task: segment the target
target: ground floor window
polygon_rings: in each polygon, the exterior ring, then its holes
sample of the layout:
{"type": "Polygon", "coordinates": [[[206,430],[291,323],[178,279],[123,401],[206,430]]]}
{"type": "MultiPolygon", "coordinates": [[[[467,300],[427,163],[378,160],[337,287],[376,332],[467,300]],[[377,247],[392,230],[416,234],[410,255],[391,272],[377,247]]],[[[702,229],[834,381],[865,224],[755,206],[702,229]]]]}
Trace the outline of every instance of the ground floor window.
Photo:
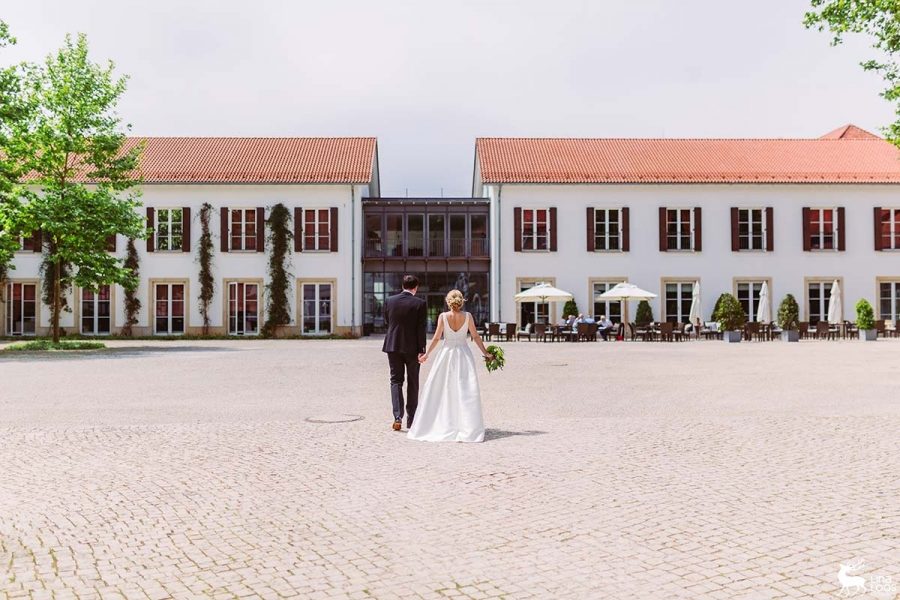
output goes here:
{"type": "Polygon", "coordinates": [[[155,283],[154,288],[154,302],[155,308],[154,333],[160,335],[176,335],[185,333],[185,285],[181,283],[155,283]]]}
{"type": "Polygon", "coordinates": [[[111,286],[103,285],[95,292],[89,289],[81,289],[81,334],[86,335],[109,335],[111,331],[111,286]]]}
{"type": "Polygon", "coordinates": [[[830,294],[834,279],[808,281],[807,286],[807,317],[810,327],[814,327],[818,321],[823,320],[827,321],[828,317],[828,307],[830,298],[830,294]]]}
{"type": "Polygon", "coordinates": [[[619,323],[623,321],[622,301],[618,300],[597,300],[597,296],[608,291],[622,281],[592,281],[593,317],[598,319],[605,315],[608,319],[614,323],[619,323]]]}
{"type": "MultiPolygon", "coordinates": [[[[549,303],[535,302],[523,302],[519,304],[519,323],[522,328],[529,324],[539,323],[550,324],[550,307],[549,303]]],[[[531,288],[541,283],[549,283],[554,286],[556,282],[545,280],[532,280],[520,279],[518,282],[518,288],[517,293],[531,288]]]]}
{"type": "Polygon", "coordinates": [[[885,319],[897,320],[900,319],[900,280],[894,280],[892,281],[881,281],[879,284],[879,298],[880,318],[885,319]]]}
{"type": "Polygon", "coordinates": [[[9,282],[6,287],[6,328],[7,334],[12,336],[35,335],[37,318],[36,284],[32,283],[9,282]]]}
{"type": "Polygon", "coordinates": [[[259,283],[228,282],[228,335],[254,335],[259,333],[259,283]]]}
{"type": "Polygon", "coordinates": [[[664,300],[665,316],[665,320],[669,322],[680,323],[685,323],[689,322],[690,307],[691,307],[694,282],[666,281],[664,284],[665,296],[664,300]]]}
{"type": "Polygon", "coordinates": [[[759,307],[763,281],[739,281],[736,286],[737,290],[737,298],[743,309],[747,319],[750,323],[756,321],[759,307]]]}
{"type": "MultiPolygon", "coordinates": [[[[477,326],[481,326],[488,320],[490,307],[487,292],[489,284],[487,272],[437,271],[422,273],[414,271],[408,274],[416,275],[420,282],[417,295],[426,301],[427,309],[427,328],[430,333],[435,329],[438,316],[446,310],[445,301],[446,294],[453,288],[461,291],[466,301],[464,309],[471,314],[477,326]]],[[[364,333],[385,332],[384,316],[384,301],[390,296],[399,293],[402,288],[402,277],[408,273],[404,271],[386,272],[374,271],[364,273],[364,333]]]]}
{"type": "Polygon", "coordinates": [[[316,335],[330,334],[333,330],[332,313],[333,287],[331,283],[310,282],[301,284],[301,325],[303,334],[316,335]]]}

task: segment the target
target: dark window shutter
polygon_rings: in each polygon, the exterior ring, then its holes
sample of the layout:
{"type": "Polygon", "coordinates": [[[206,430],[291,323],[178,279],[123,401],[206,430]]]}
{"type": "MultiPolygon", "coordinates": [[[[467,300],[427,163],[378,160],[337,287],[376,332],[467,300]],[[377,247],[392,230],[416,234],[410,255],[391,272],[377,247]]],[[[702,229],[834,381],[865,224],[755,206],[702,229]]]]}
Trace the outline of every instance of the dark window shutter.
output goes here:
{"type": "Polygon", "coordinates": [[[874,207],[874,249],[877,251],[883,251],[882,236],[882,207],[874,207]]]}
{"type": "Polygon", "coordinates": [[[257,229],[256,234],[256,251],[261,253],[265,251],[265,207],[258,207],[256,210],[256,225],[257,229]]]}
{"type": "Polygon", "coordinates": [[[230,210],[226,207],[222,207],[220,210],[220,248],[221,252],[226,253],[229,251],[230,243],[230,210]]]}
{"type": "Polygon", "coordinates": [[[804,207],[802,210],[802,224],[803,246],[803,251],[811,251],[811,246],[810,213],[810,208],[804,207]]]}
{"type": "Polygon", "coordinates": [[[770,252],[774,251],[774,211],[773,207],[768,207],[765,209],[766,227],[766,250],[770,252]]]}
{"type": "Polygon", "coordinates": [[[557,244],[557,211],[556,207],[551,207],[549,210],[549,250],[552,252],[556,252],[558,247],[557,244]]]}
{"type": "Polygon", "coordinates": [[[735,207],[731,207],[731,249],[734,253],[740,251],[739,216],[739,208],[735,207]]]}
{"type": "Polygon", "coordinates": [[[42,247],[43,238],[41,230],[36,230],[33,234],[33,242],[32,253],[41,253],[43,248],[42,247]]]}
{"type": "Polygon", "coordinates": [[[593,207],[588,207],[586,213],[586,225],[587,247],[587,252],[592,252],[596,250],[595,239],[595,211],[593,207]]]}
{"type": "Polygon", "coordinates": [[[338,252],[338,208],[333,206],[330,210],[330,252],[338,252]]]}
{"type": "Polygon", "coordinates": [[[146,207],[147,223],[147,227],[150,233],[146,241],[147,247],[147,252],[155,252],[155,212],[153,207],[146,207]]]}
{"type": "Polygon", "coordinates": [[[116,234],[111,234],[113,235],[108,236],[106,242],[106,250],[109,252],[116,252],[117,248],[117,238],[116,234]]]}
{"type": "Polygon", "coordinates": [[[694,241],[693,250],[698,252],[702,250],[702,213],[700,207],[694,207],[694,241]]]}
{"type": "Polygon", "coordinates": [[[630,251],[630,214],[629,207],[623,207],[621,210],[621,220],[622,242],[621,247],[622,251],[626,252],[630,251]]]}
{"type": "Polygon", "coordinates": [[[191,252],[191,209],[188,207],[182,207],[182,217],[183,221],[182,226],[182,252],[187,253],[191,252]]]}
{"type": "Polygon", "coordinates": [[[522,211],[521,207],[514,207],[514,251],[518,252],[522,251],[522,211]]]}
{"type": "Polygon", "coordinates": [[[667,211],[665,207],[659,207],[659,250],[663,252],[667,251],[667,211]]]}
{"type": "Polygon", "coordinates": [[[845,207],[839,207],[837,208],[838,242],[838,251],[846,251],[846,230],[845,207]]]}
{"type": "Polygon", "coordinates": [[[302,238],[303,234],[302,211],[301,207],[294,207],[294,225],[293,229],[294,233],[294,252],[302,252],[302,238]]]}

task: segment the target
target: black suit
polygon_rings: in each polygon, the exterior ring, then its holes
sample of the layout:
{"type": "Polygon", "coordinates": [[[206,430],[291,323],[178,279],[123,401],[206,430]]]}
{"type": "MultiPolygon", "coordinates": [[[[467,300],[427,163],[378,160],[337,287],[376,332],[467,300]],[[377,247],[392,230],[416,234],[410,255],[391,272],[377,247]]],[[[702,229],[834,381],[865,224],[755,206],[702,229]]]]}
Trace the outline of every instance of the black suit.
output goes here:
{"type": "Polygon", "coordinates": [[[387,330],[382,350],[388,354],[393,411],[395,419],[401,419],[404,413],[402,388],[405,374],[407,378],[407,390],[406,411],[410,424],[414,417],[418,403],[419,371],[418,355],[425,352],[426,338],[426,302],[410,293],[405,291],[397,295],[389,297],[385,303],[384,315],[387,330]]]}

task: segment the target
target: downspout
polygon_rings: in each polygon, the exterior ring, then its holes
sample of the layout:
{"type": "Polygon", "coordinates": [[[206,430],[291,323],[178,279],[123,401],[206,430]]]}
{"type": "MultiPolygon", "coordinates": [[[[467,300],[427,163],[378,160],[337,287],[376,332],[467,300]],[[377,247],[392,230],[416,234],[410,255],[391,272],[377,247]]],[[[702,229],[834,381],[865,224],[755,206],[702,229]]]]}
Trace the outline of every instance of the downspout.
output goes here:
{"type": "Polygon", "coordinates": [[[497,250],[498,248],[496,261],[497,269],[497,283],[498,305],[498,322],[503,322],[502,317],[502,279],[500,255],[502,252],[502,238],[501,234],[502,228],[500,220],[501,210],[501,202],[502,184],[498,184],[497,191],[497,250]]]}
{"type": "Polygon", "coordinates": [[[356,254],[355,203],[355,185],[351,185],[351,264],[351,334],[355,334],[356,330],[356,304],[357,300],[356,285],[356,254]]]}

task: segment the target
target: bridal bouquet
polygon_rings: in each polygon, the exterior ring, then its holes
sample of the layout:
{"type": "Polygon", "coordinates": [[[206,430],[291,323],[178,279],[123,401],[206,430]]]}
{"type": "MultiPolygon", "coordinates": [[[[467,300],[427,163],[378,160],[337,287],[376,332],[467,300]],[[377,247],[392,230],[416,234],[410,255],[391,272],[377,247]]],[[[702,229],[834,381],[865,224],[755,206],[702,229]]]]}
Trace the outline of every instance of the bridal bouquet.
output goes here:
{"type": "Polygon", "coordinates": [[[485,358],[485,362],[488,372],[492,372],[498,369],[502,370],[505,364],[504,352],[501,347],[494,345],[490,345],[485,348],[487,352],[492,358],[485,358]]]}

